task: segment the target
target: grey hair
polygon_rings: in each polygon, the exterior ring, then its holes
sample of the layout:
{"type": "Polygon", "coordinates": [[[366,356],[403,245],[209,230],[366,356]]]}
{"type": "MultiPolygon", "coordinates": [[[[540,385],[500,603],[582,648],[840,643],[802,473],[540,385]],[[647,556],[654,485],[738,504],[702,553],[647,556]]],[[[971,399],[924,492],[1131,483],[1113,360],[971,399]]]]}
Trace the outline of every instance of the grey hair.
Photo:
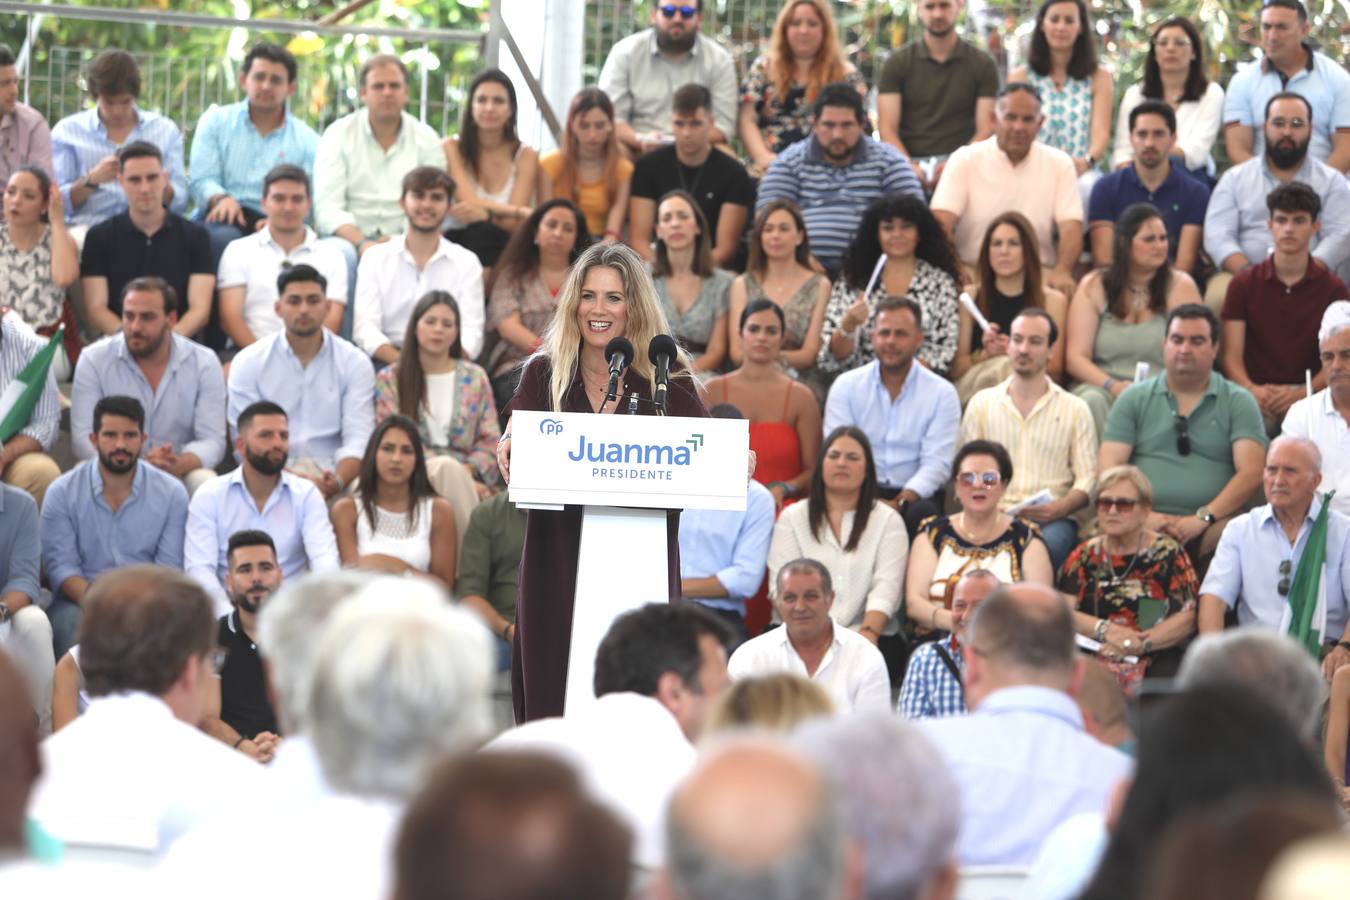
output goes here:
{"type": "Polygon", "coordinates": [[[1319,735],[1322,708],[1327,698],[1327,687],[1318,665],[1304,648],[1290,636],[1279,632],[1248,626],[1203,636],[1196,640],[1186,652],[1178,673],[1177,684],[1183,689],[1221,685],[1238,685],[1261,697],[1288,718],[1301,739],[1315,741],[1319,735]]]}
{"type": "Polygon", "coordinates": [[[1324,312],[1320,325],[1318,336],[1319,345],[1335,334],[1350,327],[1350,301],[1340,299],[1330,304],[1324,312]]]}
{"type": "Polygon", "coordinates": [[[377,578],[373,574],[348,570],[339,572],[312,573],[284,582],[281,588],[263,604],[258,616],[258,650],[268,664],[269,678],[275,694],[278,718],[285,734],[305,730],[303,707],[313,669],[317,638],[333,611],[377,578]]]}
{"type": "Polygon", "coordinates": [[[917,900],[940,869],[953,860],[960,821],[958,806],[950,801],[958,792],[956,782],[933,745],[915,725],[895,717],[873,714],[810,721],[793,734],[791,743],[821,767],[843,799],[849,832],[866,850],[866,899],[871,900],[917,900]]]}
{"type": "Polygon", "coordinates": [[[305,712],[311,738],[325,777],[341,793],[405,800],[420,787],[431,767],[446,754],[467,749],[487,735],[490,721],[489,690],[493,669],[489,631],[474,614],[451,604],[443,589],[425,578],[378,577],[335,612],[320,637],[305,712]]]}
{"type": "Polygon", "coordinates": [[[1323,461],[1321,452],[1316,443],[1305,437],[1290,435],[1282,435],[1272,440],[1267,452],[1267,459],[1278,445],[1287,443],[1293,444],[1302,448],[1309,453],[1318,472],[1323,472],[1323,461]]]}

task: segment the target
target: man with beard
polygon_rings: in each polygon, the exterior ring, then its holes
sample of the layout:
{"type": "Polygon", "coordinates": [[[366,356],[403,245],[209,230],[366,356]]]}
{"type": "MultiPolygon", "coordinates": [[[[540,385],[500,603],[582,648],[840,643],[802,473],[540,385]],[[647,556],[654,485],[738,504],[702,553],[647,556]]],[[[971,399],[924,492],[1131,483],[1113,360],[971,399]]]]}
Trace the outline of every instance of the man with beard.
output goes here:
{"type": "Polygon", "coordinates": [[[1305,98],[1296,93],[1284,92],[1272,96],[1266,107],[1264,124],[1265,154],[1232,167],[1220,179],[1213,192],[1205,218],[1204,248],[1222,271],[1211,278],[1205,293],[1205,303],[1217,313],[1221,310],[1233,275],[1264,260],[1271,251],[1271,234],[1267,224],[1269,217],[1265,199],[1274,188],[1294,181],[1309,185],[1322,200],[1321,227],[1311,240],[1313,258],[1345,280],[1350,268],[1350,188],[1341,172],[1308,154],[1314,126],[1312,107],[1305,98]]]}
{"type": "Polygon", "coordinates": [[[1170,258],[1178,269],[1190,273],[1195,270],[1201,243],[1204,220],[1210,192],[1207,186],[1189,174],[1182,165],[1171,162],[1177,127],[1176,113],[1169,104],[1156,100],[1145,100],[1129,112],[1129,138],[1133,151],[1133,161],[1101,178],[1093,187],[1088,210],[1089,232],[1093,265],[1108,268],[1113,257],[1115,223],[1128,207],[1136,203],[1149,203],[1159,210],[1167,231],[1170,258]]]}
{"type": "Polygon", "coordinates": [[[374,375],[369,358],[353,345],[324,328],[328,305],[325,277],[310,265],[302,264],[285,269],[277,279],[279,298],[274,307],[285,329],[247,347],[234,358],[228,378],[228,421],[237,421],[249,405],[265,400],[278,404],[288,418],[294,451],[288,464],[295,474],[316,484],[325,501],[337,496],[357,477],[367,441],[374,428],[374,375]]]}
{"type": "Polygon", "coordinates": [[[862,133],[866,117],[862,99],[853,85],[842,82],[822,87],[813,106],[813,135],[786,148],[767,169],[758,191],[756,211],[776,199],[793,200],[803,212],[812,253],[832,277],[840,267],[844,253],[867,206],[880,197],[898,194],[924,195],[914,169],[899,151],[862,133]]]}
{"type": "Polygon", "coordinates": [[[482,266],[475,253],[442,237],[440,228],[449,210],[455,186],[443,167],[421,166],[404,175],[399,203],[407,218],[407,231],[371,248],[360,260],[355,301],[353,341],[380,365],[397,362],[412,310],[427,291],[447,291],[459,306],[459,339],[465,358],[475,358],[482,348],[485,313],[482,266]]]}
{"type": "Polygon", "coordinates": [[[183,538],[188,506],[187,492],[178,479],[139,458],[145,441],[145,414],[141,403],[132,397],[114,395],[101,398],[94,406],[92,431],[87,436],[98,455],[59,477],[49,486],[41,513],[42,557],[54,595],[47,613],[52,625],[56,656],[61,658],[73,643],[81,615],[80,605],[91,583],[103,573],[124,566],[149,563],[176,568],[183,567],[183,538]]]}
{"type": "MultiPolygon", "coordinates": [[[[146,412],[144,461],[182,480],[190,495],[211,477],[225,450],[225,428],[219,414],[225,403],[225,383],[219,362],[209,349],[173,331],[178,315],[172,289],[161,277],[149,276],[129,281],[122,291],[122,331],[84,349],[76,366],[72,391],[71,434],[91,433],[94,405],[107,396],[135,397],[146,412]]],[[[76,441],[73,450],[78,459],[91,459],[96,447],[76,441]]]]}
{"type": "MultiPolygon", "coordinates": [[[[228,613],[232,607],[221,585],[228,572],[228,539],[242,530],[264,531],[273,539],[277,563],[288,580],[305,571],[332,571],[339,565],[335,538],[322,495],[311,481],[285,470],[291,440],[286,410],[271,401],[257,401],[244,408],[237,418],[236,450],[242,459],[239,467],[206,483],[194,496],[188,512],[183,567],[203,585],[216,602],[219,616],[228,613]]],[[[327,392],[340,391],[336,386],[328,386],[327,392]]],[[[361,362],[369,370],[369,363],[362,357],[361,362]]]]}
{"type": "Polygon", "coordinates": [[[987,569],[974,569],[965,573],[953,588],[951,611],[953,626],[952,635],[920,645],[910,658],[898,702],[897,711],[905,718],[918,719],[965,715],[967,711],[961,675],[964,664],[961,648],[967,637],[967,622],[977,607],[1000,583],[999,578],[987,569]]]}
{"type": "Polygon", "coordinates": [[[234,606],[233,612],[219,618],[217,646],[225,658],[217,676],[208,685],[202,730],[260,763],[270,763],[280,742],[277,718],[268,696],[266,679],[257,644],[257,618],[261,606],[279,588],[283,576],[277,561],[274,541],[265,531],[245,530],[231,534],[228,542],[225,587],[234,606]]]}
{"type": "Polygon", "coordinates": [[[726,49],[698,32],[703,18],[703,0],[682,0],[681,4],[656,3],[651,10],[652,27],[624,38],[613,46],[600,73],[598,85],[614,103],[617,138],[638,156],[671,142],[662,132],[671,119],[671,97],[676,87],[693,82],[704,85],[712,92],[715,126],[710,137],[713,144],[725,144],[732,139],[738,107],[738,85],[734,60],[726,49]]]}

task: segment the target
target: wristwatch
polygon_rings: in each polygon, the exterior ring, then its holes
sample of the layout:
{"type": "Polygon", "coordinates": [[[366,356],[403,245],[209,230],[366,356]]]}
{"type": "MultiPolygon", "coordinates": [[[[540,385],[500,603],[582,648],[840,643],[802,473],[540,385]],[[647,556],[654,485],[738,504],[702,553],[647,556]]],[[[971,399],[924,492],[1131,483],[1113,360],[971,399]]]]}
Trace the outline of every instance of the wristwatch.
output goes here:
{"type": "Polygon", "coordinates": [[[0,624],[2,624],[10,619],[11,615],[11,611],[4,602],[0,602],[0,624]]]}
{"type": "Polygon", "coordinates": [[[1202,506],[1196,511],[1194,515],[1204,521],[1208,525],[1213,525],[1216,521],[1216,517],[1212,512],[1208,506],[1202,506]]]}
{"type": "Polygon", "coordinates": [[[84,173],[76,182],[76,187],[82,187],[89,190],[97,190],[99,186],[95,184],[91,181],[88,173],[84,173]]]}

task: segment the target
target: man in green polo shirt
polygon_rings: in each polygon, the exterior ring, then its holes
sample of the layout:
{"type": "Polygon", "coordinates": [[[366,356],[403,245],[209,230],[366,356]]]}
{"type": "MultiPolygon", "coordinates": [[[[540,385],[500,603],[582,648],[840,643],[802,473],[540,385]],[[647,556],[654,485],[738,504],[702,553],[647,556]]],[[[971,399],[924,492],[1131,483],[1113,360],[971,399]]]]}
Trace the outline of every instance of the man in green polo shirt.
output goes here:
{"type": "Polygon", "coordinates": [[[1107,419],[1099,452],[1098,472],[1127,462],[1141,469],[1153,485],[1154,503],[1148,526],[1173,536],[1190,550],[1194,560],[1202,566],[1212,557],[1224,525],[1244,509],[1261,481],[1267,441],[1260,411],[1251,393],[1214,371],[1221,325],[1212,310],[1202,304],[1182,304],[1168,313],[1164,352],[1164,373],[1128,387],[1118,398],[1107,419]]]}
{"type": "Polygon", "coordinates": [[[459,553],[455,593],[459,600],[477,612],[497,637],[498,672],[509,668],[515,628],[515,614],[518,592],[518,571],[524,542],[526,513],[508,501],[507,492],[503,491],[475,507],[471,513],[459,553]]]}
{"type": "Polygon", "coordinates": [[[947,157],[962,145],[985,139],[992,134],[992,116],[999,80],[996,64],[990,54],[958,38],[954,27],[965,0],[918,0],[918,14],[923,26],[923,35],[890,55],[882,69],[877,106],[881,139],[903,152],[910,160],[927,194],[934,192],[947,157]]]}

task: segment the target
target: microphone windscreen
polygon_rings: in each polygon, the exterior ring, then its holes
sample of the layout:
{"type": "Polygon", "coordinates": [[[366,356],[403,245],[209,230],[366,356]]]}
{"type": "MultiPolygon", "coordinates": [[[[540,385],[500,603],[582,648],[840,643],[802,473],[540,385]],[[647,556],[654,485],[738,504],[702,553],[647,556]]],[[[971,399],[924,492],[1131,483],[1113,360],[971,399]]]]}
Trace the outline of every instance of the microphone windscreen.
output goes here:
{"type": "Polygon", "coordinates": [[[612,361],[616,355],[622,355],[625,364],[631,363],[634,357],[634,348],[630,341],[625,337],[619,336],[612,339],[607,345],[605,351],[605,357],[608,362],[612,361]]]}
{"type": "Polygon", "coordinates": [[[673,362],[677,355],[678,350],[675,340],[668,334],[658,334],[652,338],[648,350],[648,358],[653,361],[662,356],[673,362]]]}

